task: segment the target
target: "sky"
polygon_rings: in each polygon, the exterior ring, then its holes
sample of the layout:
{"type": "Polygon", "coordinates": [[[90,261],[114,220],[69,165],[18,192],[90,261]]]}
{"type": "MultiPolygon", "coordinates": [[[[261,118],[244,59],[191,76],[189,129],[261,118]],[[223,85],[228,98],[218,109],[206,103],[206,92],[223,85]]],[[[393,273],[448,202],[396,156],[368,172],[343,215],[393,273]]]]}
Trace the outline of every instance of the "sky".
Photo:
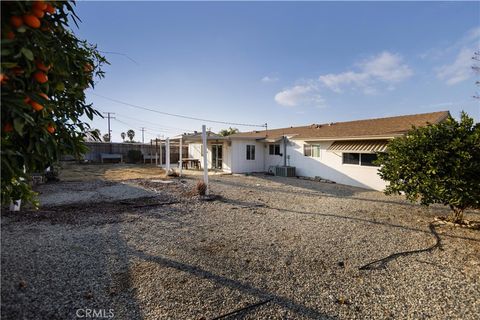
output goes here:
{"type": "MultiPolygon", "coordinates": [[[[105,67],[106,77],[98,81],[93,89],[87,90],[87,99],[98,111],[115,113],[111,125],[113,141],[121,141],[120,133],[132,128],[136,133],[135,140],[141,141],[141,127],[145,127],[145,141],[158,137],[167,137],[189,131],[200,130],[203,123],[214,132],[232,126],[244,131],[259,130],[263,128],[206,122],[169,116],[122,104],[118,101],[158,111],[211,120],[257,125],[266,123],[271,128],[353,120],[448,110],[457,118],[462,109],[480,122],[480,101],[472,98],[480,89],[474,85],[478,78],[472,70],[474,52],[480,50],[480,2],[474,2],[174,2],[78,2],[76,11],[82,22],[74,31],[79,37],[97,45],[111,64],[105,67]]],[[[95,118],[91,126],[107,133],[107,119],[95,118]]]]}

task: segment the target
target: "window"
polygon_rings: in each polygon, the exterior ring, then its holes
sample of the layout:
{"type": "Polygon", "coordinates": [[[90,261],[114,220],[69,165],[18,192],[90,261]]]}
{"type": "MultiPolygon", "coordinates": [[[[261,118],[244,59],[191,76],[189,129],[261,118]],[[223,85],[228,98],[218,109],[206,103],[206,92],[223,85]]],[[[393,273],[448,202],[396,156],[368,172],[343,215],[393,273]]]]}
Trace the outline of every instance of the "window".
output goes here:
{"type": "Polygon", "coordinates": [[[352,164],[359,165],[360,163],[360,154],[358,153],[343,153],[343,164],[352,164]]]}
{"type": "Polygon", "coordinates": [[[314,145],[305,144],[304,147],[304,154],[305,156],[314,157],[320,158],[321,154],[321,150],[320,145],[316,144],[317,145],[313,144],[314,145]]]}
{"type": "Polygon", "coordinates": [[[255,160],[255,145],[247,145],[246,148],[246,159],[249,160],[255,160]]]}
{"type": "Polygon", "coordinates": [[[374,164],[373,165],[373,161],[377,160],[377,154],[372,154],[362,153],[361,156],[361,165],[364,166],[378,166],[374,164]]]}
{"type": "Polygon", "coordinates": [[[280,144],[270,144],[269,147],[269,154],[272,155],[280,155],[280,144]]]}
{"type": "Polygon", "coordinates": [[[377,154],[371,153],[343,153],[343,164],[349,164],[365,166],[376,166],[376,165],[372,163],[377,159],[377,154]]]}
{"type": "Polygon", "coordinates": [[[304,145],[304,156],[311,156],[312,151],[311,150],[311,145],[305,144],[304,145]]]}
{"type": "Polygon", "coordinates": [[[312,155],[310,156],[320,158],[320,145],[312,145],[312,155]]]}

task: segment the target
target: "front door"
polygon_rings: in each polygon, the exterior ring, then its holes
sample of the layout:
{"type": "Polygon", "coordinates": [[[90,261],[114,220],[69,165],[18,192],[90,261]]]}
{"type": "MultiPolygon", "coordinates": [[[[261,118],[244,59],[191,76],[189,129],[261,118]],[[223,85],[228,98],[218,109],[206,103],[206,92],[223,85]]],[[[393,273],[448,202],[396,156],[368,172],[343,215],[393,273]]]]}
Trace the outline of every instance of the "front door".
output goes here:
{"type": "Polygon", "coordinates": [[[222,169],[223,149],[221,144],[213,144],[212,147],[212,169],[222,169]]]}

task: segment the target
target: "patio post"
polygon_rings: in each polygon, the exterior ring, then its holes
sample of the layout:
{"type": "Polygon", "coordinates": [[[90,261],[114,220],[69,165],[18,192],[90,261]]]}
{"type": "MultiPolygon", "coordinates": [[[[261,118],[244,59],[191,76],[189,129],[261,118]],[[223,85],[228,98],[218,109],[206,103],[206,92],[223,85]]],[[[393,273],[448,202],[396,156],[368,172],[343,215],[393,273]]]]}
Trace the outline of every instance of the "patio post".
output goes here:
{"type": "Polygon", "coordinates": [[[167,174],[170,170],[170,142],[168,136],[166,139],[166,149],[165,153],[166,159],[166,166],[167,174]]]}
{"type": "Polygon", "coordinates": [[[180,178],[182,176],[183,162],[182,155],[183,157],[182,151],[183,147],[182,142],[183,138],[181,137],[180,136],[179,145],[179,166],[180,166],[179,170],[179,174],[180,178]]]}
{"type": "Polygon", "coordinates": [[[161,167],[163,164],[163,154],[162,156],[163,151],[162,146],[162,140],[160,139],[159,157],[159,166],[161,167]]]}
{"type": "Polygon", "coordinates": [[[206,186],[206,195],[209,195],[208,176],[208,157],[207,140],[206,129],[206,125],[202,125],[202,133],[203,153],[203,160],[204,178],[204,182],[206,186]]]}

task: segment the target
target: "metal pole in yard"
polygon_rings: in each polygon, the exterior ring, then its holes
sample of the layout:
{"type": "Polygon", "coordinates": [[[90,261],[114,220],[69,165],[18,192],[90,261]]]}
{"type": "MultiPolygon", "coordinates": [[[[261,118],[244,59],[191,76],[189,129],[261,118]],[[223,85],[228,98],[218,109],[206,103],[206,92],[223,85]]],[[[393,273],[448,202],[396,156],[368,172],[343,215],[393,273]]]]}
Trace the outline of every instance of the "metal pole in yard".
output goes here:
{"type": "Polygon", "coordinates": [[[160,139],[159,157],[159,165],[162,166],[163,164],[163,153],[162,140],[160,139]]]}
{"type": "Polygon", "coordinates": [[[168,136],[166,139],[166,149],[165,153],[166,159],[166,166],[167,174],[170,170],[170,142],[168,136]]]}
{"type": "Polygon", "coordinates": [[[155,142],[156,142],[155,145],[155,163],[157,167],[158,164],[158,151],[157,153],[158,149],[158,140],[156,137],[155,142]]]}
{"type": "Polygon", "coordinates": [[[182,175],[183,163],[182,154],[183,156],[182,151],[183,147],[182,143],[183,137],[180,137],[179,144],[179,174],[180,178],[182,175]]]}
{"type": "Polygon", "coordinates": [[[208,176],[208,157],[207,140],[206,129],[206,125],[202,125],[202,133],[203,153],[203,158],[204,178],[204,182],[206,186],[206,195],[210,194],[209,193],[208,176]]]}

